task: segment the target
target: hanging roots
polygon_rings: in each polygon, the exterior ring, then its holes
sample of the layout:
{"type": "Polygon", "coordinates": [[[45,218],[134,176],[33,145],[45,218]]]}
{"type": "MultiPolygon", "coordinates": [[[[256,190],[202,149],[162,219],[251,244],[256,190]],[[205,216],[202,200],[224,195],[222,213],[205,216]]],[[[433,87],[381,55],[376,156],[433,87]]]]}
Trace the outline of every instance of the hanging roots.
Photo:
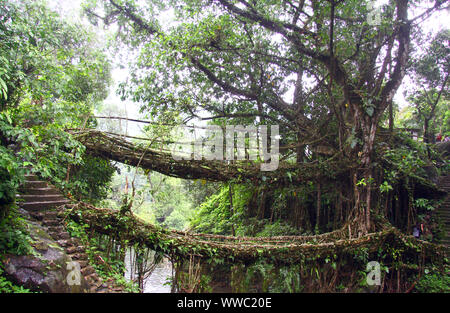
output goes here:
{"type": "Polygon", "coordinates": [[[97,208],[82,202],[65,206],[71,209],[66,212],[68,217],[76,221],[88,224],[93,231],[112,236],[131,245],[137,245],[167,254],[188,258],[192,256],[203,258],[221,258],[236,261],[251,262],[263,258],[285,264],[294,263],[307,257],[313,256],[317,257],[351,252],[357,249],[366,249],[370,252],[378,251],[384,245],[394,245],[404,253],[414,255],[419,251],[432,258],[443,258],[445,254],[445,247],[416,239],[412,236],[405,235],[395,228],[389,225],[379,226],[377,231],[358,238],[350,238],[351,228],[347,225],[340,229],[332,232],[313,236],[242,237],[226,236],[206,234],[194,234],[186,232],[165,229],[145,222],[130,214],[122,215],[117,211],[104,208],[97,208]]]}

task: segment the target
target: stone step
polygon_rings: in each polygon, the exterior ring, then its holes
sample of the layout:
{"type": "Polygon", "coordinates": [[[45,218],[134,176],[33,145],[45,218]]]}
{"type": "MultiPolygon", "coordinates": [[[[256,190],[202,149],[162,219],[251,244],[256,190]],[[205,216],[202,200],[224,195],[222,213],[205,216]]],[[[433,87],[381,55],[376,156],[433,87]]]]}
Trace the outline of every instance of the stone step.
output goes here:
{"type": "Polygon", "coordinates": [[[84,260],[81,260],[77,261],[79,264],[81,269],[87,267],[88,265],[88,261],[84,260]]]}
{"type": "Polygon", "coordinates": [[[60,246],[65,248],[66,252],[73,260],[78,262],[80,266],[82,274],[90,285],[89,291],[95,293],[101,292],[101,286],[107,287],[108,292],[123,292],[122,288],[118,288],[112,284],[103,284],[103,280],[99,277],[94,268],[89,264],[87,255],[84,246],[81,245],[79,240],[75,238],[71,238],[69,234],[62,225],[64,221],[60,218],[64,215],[62,210],[50,210],[56,207],[70,203],[57,189],[43,181],[37,175],[29,174],[25,175],[26,183],[18,189],[23,193],[16,196],[17,201],[22,208],[30,211],[30,214],[43,223],[41,224],[48,228],[48,233],[57,241],[60,246]]]}
{"type": "Polygon", "coordinates": [[[30,211],[29,213],[31,217],[39,221],[42,221],[45,215],[44,213],[46,212],[32,211],[30,211]]]}
{"type": "Polygon", "coordinates": [[[59,219],[59,215],[58,213],[60,212],[56,211],[47,211],[44,213],[44,217],[50,219],[50,218],[53,219],[59,219]]]}
{"type": "MultiPolygon", "coordinates": [[[[85,275],[84,274],[85,279],[89,281],[90,283],[94,285],[98,288],[99,288],[103,285],[103,281],[102,280],[95,271],[89,274],[85,275]]],[[[107,289],[107,285],[105,285],[106,287],[107,289]]]]}
{"type": "MultiPolygon", "coordinates": [[[[441,244],[443,244],[450,247],[450,174],[445,176],[441,176],[438,186],[443,190],[447,192],[447,197],[435,211],[437,216],[438,216],[444,227],[444,231],[446,232],[446,236],[442,239],[441,244]]],[[[450,253],[450,248],[449,251],[450,253]]]]}
{"type": "Polygon", "coordinates": [[[71,246],[73,247],[68,247],[66,248],[66,252],[69,254],[79,253],[83,253],[85,252],[85,248],[82,246],[71,246]]]}
{"type": "Polygon", "coordinates": [[[96,272],[95,271],[93,267],[91,266],[87,266],[83,268],[82,267],[81,272],[83,276],[87,276],[92,274],[96,272]]]}
{"type": "Polygon", "coordinates": [[[63,233],[59,233],[55,234],[54,238],[63,239],[61,240],[66,240],[71,238],[70,234],[67,232],[61,232],[63,233]]]}
{"type": "Polygon", "coordinates": [[[48,226],[48,230],[50,233],[54,233],[55,234],[61,233],[65,231],[64,227],[62,225],[58,224],[59,225],[54,225],[48,226]]]}
{"type": "Polygon", "coordinates": [[[57,219],[49,218],[44,218],[42,222],[42,225],[45,226],[56,226],[61,225],[61,221],[57,219]]]}
{"type": "Polygon", "coordinates": [[[50,201],[32,202],[28,202],[20,203],[19,206],[24,209],[27,210],[34,211],[38,211],[45,210],[57,207],[66,204],[70,203],[70,201],[68,200],[61,200],[57,201],[50,201]]]}
{"type": "Polygon", "coordinates": [[[48,187],[47,182],[45,181],[26,181],[23,187],[25,190],[29,188],[44,188],[48,187]]]}
{"type": "Polygon", "coordinates": [[[37,175],[33,174],[27,174],[25,175],[24,176],[26,181],[39,181],[40,179],[37,175]]]}
{"type": "Polygon", "coordinates": [[[62,240],[69,240],[71,237],[69,233],[65,231],[53,231],[49,230],[48,233],[55,241],[62,240]]]}
{"type": "Polygon", "coordinates": [[[47,187],[43,188],[33,188],[21,189],[24,191],[20,194],[23,195],[61,195],[61,192],[55,188],[50,187],[47,187]]]}
{"type": "Polygon", "coordinates": [[[69,256],[74,260],[78,261],[79,260],[87,260],[88,258],[87,254],[83,253],[75,253],[69,256]]]}
{"type": "Polygon", "coordinates": [[[61,239],[57,240],[57,242],[60,246],[65,248],[68,247],[72,246],[74,243],[73,244],[73,240],[72,238],[70,239],[61,239]]]}
{"type": "Polygon", "coordinates": [[[66,200],[66,199],[63,195],[59,194],[30,194],[26,195],[25,194],[21,195],[16,195],[16,199],[19,199],[19,201],[28,202],[42,202],[55,201],[66,200]]]}

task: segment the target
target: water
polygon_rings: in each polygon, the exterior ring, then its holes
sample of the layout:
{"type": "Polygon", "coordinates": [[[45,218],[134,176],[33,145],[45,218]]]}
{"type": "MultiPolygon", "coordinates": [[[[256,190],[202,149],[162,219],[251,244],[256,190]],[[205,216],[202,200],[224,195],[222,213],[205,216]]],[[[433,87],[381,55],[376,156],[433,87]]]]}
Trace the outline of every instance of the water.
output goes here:
{"type": "Polygon", "coordinates": [[[168,260],[164,260],[163,263],[157,265],[157,266],[152,273],[144,282],[144,293],[171,293],[171,286],[165,283],[171,278],[172,274],[172,265],[168,260]]]}
{"type": "MultiPolygon", "coordinates": [[[[164,259],[161,263],[156,266],[154,270],[144,281],[144,293],[171,293],[171,286],[167,282],[171,280],[172,274],[172,265],[168,259],[164,259]]],[[[126,269],[125,278],[130,279],[131,270],[130,259],[130,253],[128,249],[125,258],[125,263],[126,269]]]]}

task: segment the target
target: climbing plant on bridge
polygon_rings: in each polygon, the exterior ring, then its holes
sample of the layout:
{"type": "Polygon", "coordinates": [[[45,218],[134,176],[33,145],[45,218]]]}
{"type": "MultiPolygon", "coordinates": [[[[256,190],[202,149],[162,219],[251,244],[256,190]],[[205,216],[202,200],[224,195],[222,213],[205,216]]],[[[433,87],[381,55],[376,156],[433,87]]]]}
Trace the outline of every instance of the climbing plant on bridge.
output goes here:
{"type": "Polygon", "coordinates": [[[195,291],[200,274],[191,273],[201,263],[201,272],[212,275],[231,271],[230,283],[236,291],[249,291],[249,282],[244,280],[257,279],[258,273],[263,271],[263,286],[258,286],[256,290],[267,292],[274,288],[283,288],[283,291],[297,291],[304,287],[306,291],[338,291],[343,287],[353,291],[365,289],[365,266],[369,260],[376,259],[381,263],[386,272],[383,285],[374,288],[381,291],[385,290],[408,291],[415,283],[412,279],[419,279],[424,270],[428,271],[431,267],[441,272],[445,270],[445,247],[418,240],[412,236],[404,235],[381,219],[377,223],[379,231],[360,237],[355,237],[355,228],[350,225],[333,232],[314,236],[241,237],[193,233],[169,230],[143,222],[129,213],[123,215],[118,211],[97,208],[84,203],[69,205],[69,209],[64,213],[67,218],[84,225],[90,232],[105,235],[122,248],[138,245],[142,249],[150,249],[164,254],[175,264],[176,274],[174,283],[184,288],[188,285],[195,291]],[[280,287],[278,279],[284,275],[291,275],[293,269],[298,269],[297,273],[301,277],[290,277],[288,284],[280,287]],[[191,284],[187,284],[192,278],[198,277],[191,284]],[[184,277],[186,270],[192,274],[184,277]],[[276,277],[270,282],[271,277],[276,277]]]}

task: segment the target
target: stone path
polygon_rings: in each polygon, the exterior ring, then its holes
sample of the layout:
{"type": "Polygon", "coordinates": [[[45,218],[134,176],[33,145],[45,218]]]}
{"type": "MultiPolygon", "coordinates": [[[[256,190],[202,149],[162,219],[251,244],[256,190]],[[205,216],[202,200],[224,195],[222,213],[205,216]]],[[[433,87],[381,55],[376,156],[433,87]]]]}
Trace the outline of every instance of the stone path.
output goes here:
{"type": "Polygon", "coordinates": [[[450,175],[446,175],[448,176],[442,176],[439,181],[439,185],[443,190],[447,192],[447,197],[445,200],[435,211],[439,217],[440,217],[444,224],[444,229],[446,233],[446,235],[442,241],[441,243],[446,245],[448,246],[450,251],[450,175]]]}
{"type": "Polygon", "coordinates": [[[24,209],[35,219],[40,222],[42,226],[46,228],[48,233],[65,251],[70,258],[80,264],[81,272],[82,275],[89,285],[89,292],[94,293],[111,293],[124,292],[123,288],[115,285],[112,280],[105,281],[97,274],[95,270],[89,263],[88,256],[85,249],[79,238],[71,237],[64,227],[63,215],[63,205],[70,203],[55,187],[49,185],[44,181],[40,181],[36,175],[26,175],[26,184],[20,188],[20,194],[16,196],[19,201],[19,206],[24,209]]]}

